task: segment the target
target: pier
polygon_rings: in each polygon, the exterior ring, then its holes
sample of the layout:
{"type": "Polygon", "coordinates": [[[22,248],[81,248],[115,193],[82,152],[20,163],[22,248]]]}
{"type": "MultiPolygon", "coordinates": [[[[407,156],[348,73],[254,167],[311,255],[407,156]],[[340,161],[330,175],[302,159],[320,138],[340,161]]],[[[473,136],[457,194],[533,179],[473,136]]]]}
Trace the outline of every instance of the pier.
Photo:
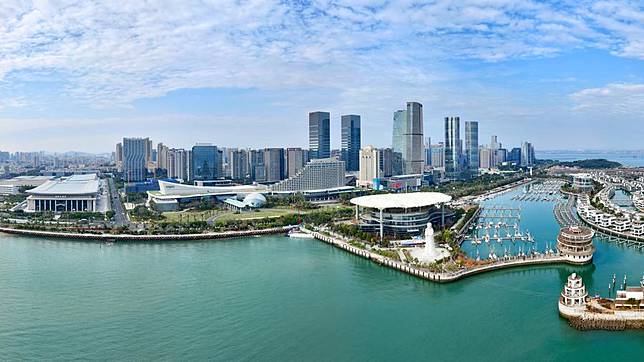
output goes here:
{"type": "Polygon", "coordinates": [[[467,277],[497,270],[528,266],[560,264],[567,264],[567,260],[563,257],[555,254],[537,254],[529,256],[514,256],[501,259],[486,264],[449,273],[438,273],[390,259],[374,252],[364,249],[356,247],[348,243],[349,240],[339,235],[333,235],[327,232],[324,233],[303,229],[303,231],[311,234],[314,238],[358,256],[372,261],[383,266],[387,267],[430,281],[440,283],[445,283],[454,282],[467,277]]]}
{"type": "Polygon", "coordinates": [[[574,208],[576,204],[576,196],[570,194],[566,202],[558,202],[555,207],[553,212],[556,220],[561,227],[581,225],[581,222],[576,215],[574,208]]]}

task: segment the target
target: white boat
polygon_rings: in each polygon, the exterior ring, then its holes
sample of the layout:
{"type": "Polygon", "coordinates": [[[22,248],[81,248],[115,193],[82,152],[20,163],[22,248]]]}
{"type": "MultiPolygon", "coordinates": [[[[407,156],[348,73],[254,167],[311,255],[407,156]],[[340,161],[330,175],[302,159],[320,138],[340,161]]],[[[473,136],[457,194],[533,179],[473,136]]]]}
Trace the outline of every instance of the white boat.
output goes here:
{"type": "Polygon", "coordinates": [[[298,231],[293,231],[288,233],[288,237],[293,238],[310,239],[314,239],[314,236],[311,234],[306,233],[298,231]]]}

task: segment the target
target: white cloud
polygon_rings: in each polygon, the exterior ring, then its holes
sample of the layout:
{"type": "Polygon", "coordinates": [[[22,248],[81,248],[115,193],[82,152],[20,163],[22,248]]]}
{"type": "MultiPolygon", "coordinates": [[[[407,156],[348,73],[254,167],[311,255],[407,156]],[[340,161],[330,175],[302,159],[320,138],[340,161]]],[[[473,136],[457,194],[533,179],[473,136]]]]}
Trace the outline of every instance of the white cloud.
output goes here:
{"type": "MultiPolygon", "coordinates": [[[[306,86],[331,86],[349,94],[362,93],[366,84],[376,83],[391,86],[405,77],[416,86],[426,86],[434,65],[447,59],[458,58],[497,61],[521,57],[549,56],[572,48],[599,47],[612,49],[616,54],[643,59],[641,8],[635,2],[619,7],[601,3],[593,5],[560,3],[556,6],[534,1],[495,0],[435,1],[426,3],[404,0],[380,1],[316,1],[309,5],[271,0],[229,1],[225,0],[136,2],[83,1],[27,2],[6,0],[0,4],[0,80],[38,71],[58,76],[65,83],[64,94],[94,105],[127,104],[137,99],[160,96],[177,89],[235,87],[247,88],[284,89],[306,86]]],[[[449,74],[448,67],[442,66],[443,74],[449,74]]]]}
{"type": "Polygon", "coordinates": [[[603,87],[583,89],[572,94],[570,96],[574,104],[573,110],[580,112],[596,112],[602,114],[606,117],[611,118],[615,116],[626,116],[627,119],[636,118],[641,118],[641,114],[644,107],[644,84],[613,83],[603,87]]]}

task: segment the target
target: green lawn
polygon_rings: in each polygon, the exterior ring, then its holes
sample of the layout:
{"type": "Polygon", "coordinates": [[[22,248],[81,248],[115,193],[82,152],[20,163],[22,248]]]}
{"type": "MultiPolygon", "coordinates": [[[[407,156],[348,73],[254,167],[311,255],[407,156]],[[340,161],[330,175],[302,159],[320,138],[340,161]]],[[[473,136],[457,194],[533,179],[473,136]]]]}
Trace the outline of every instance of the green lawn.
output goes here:
{"type": "MultiPolygon", "coordinates": [[[[248,211],[240,213],[236,213],[232,211],[211,210],[207,211],[195,211],[169,212],[162,213],[167,222],[178,222],[201,221],[205,221],[212,217],[214,221],[245,220],[268,218],[276,218],[285,215],[297,213],[298,211],[292,208],[282,207],[278,207],[276,208],[269,208],[259,209],[259,211],[248,211]]],[[[300,211],[300,213],[304,213],[307,211],[300,211]]]]}
{"type": "Polygon", "coordinates": [[[259,209],[259,211],[250,211],[239,213],[230,212],[222,214],[214,219],[216,221],[243,220],[247,220],[266,218],[276,218],[285,215],[297,213],[297,210],[289,208],[268,208],[266,209],[259,209]]]}

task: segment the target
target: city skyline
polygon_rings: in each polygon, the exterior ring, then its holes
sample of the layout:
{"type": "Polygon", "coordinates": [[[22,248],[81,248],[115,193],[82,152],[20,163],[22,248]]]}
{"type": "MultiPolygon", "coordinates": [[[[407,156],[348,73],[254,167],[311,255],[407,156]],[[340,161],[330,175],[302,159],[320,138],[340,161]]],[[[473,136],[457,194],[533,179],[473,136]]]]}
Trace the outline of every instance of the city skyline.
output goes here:
{"type": "Polygon", "coordinates": [[[439,140],[444,117],[457,113],[464,120],[476,120],[487,126],[479,134],[483,140],[496,133],[510,145],[529,139],[543,149],[641,149],[638,135],[644,133],[643,108],[644,83],[642,6],[636,3],[517,2],[441,1],[415,6],[401,2],[382,2],[293,4],[269,1],[191,6],[167,3],[162,9],[146,4],[113,5],[87,2],[71,8],[6,1],[0,7],[0,18],[7,27],[0,29],[0,146],[8,151],[67,151],[110,152],[114,141],[124,136],[148,137],[186,148],[199,141],[230,147],[306,147],[307,113],[318,108],[331,112],[331,148],[340,148],[340,114],[361,114],[363,141],[378,147],[390,145],[391,113],[408,100],[424,104],[425,135],[439,140]],[[32,137],[36,130],[49,137],[32,137]],[[623,128],[611,127],[618,119],[623,128]]]}

